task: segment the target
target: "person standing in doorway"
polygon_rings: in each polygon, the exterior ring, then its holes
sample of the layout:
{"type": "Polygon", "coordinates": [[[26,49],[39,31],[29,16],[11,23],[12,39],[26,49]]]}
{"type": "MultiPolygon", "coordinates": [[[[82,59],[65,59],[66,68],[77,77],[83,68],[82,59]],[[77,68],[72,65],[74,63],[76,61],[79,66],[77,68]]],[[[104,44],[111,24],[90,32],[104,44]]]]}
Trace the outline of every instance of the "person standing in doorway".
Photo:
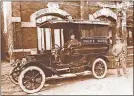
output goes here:
{"type": "Polygon", "coordinates": [[[120,76],[121,76],[120,67],[120,65],[123,69],[124,75],[127,77],[128,76],[126,66],[126,56],[127,52],[126,45],[120,41],[122,41],[123,40],[119,37],[117,37],[116,40],[116,45],[115,43],[112,49],[112,53],[115,57],[115,62],[117,65],[117,75],[120,76]]]}

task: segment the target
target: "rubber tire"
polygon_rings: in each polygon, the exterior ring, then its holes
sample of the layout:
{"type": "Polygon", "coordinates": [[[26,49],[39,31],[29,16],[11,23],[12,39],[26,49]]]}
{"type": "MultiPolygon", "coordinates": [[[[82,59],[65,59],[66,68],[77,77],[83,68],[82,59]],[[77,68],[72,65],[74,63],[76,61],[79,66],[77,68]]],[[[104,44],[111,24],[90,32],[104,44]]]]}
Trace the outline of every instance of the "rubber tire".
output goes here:
{"type": "Polygon", "coordinates": [[[44,85],[46,80],[46,78],[45,74],[41,68],[35,66],[31,66],[29,67],[28,67],[22,71],[19,77],[19,80],[18,80],[20,87],[24,92],[29,93],[34,93],[40,91],[44,85]],[[22,78],[23,78],[25,73],[30,70],[32,70],[33,69],[38,70],[42,76],[42,80],[41,84],[37,89],[31,90],[26,89],[22,82],[22,78]]]}
{"type": "Polygon", "coordinates": [[[18,67],[14,67],[10,70],[9,75],[9,77],[12,82],[17,85],[18,85],[18,81],[17,83],[13,78],[11,74],[14,70],[14,69],[18,67]]]}
{"type": "Polygon", "coordinates": [[[93,63],[92,68],[92,72],[94,77],[98,79],[101,79],[105,77],[107,73],[107,65],[105,61],[101,58],[97,58],[93,63]],[[105,69],[105,71],[103,75],[101,76],[97,76],[94,70],[94,68],[96,64],[96,62],[98,62],[99,61],[103,62],[105,69]]]}

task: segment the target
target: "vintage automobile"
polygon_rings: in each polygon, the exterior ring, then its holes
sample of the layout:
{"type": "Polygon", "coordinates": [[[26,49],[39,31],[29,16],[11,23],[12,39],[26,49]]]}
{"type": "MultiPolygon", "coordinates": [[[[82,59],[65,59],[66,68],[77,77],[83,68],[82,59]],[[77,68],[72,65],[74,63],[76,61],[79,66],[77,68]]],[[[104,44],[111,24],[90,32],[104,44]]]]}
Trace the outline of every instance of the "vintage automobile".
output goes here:
{"type": "MultiPolygon", "coordinates": [[[[11,79],[15,84],[19,84],[22,90],[27,93],[32,93],[37,92],[44,86],[46,79],[46,78],[51,77],[55,75],[59,76],[63,74],[72,73],[76,73],[83,72],[87,70],[92,72],[94,77],[98,79],[104,78],[106,76],[109,62],[109,58],[107,56],[109,49],[109,41],[107,37],[108,36],[100,35],[94,35],[90,36],[84,35],[90,29],[91,25],[93,30],[96,28],[93,26],[99,26],[103,29],[109,25],[106,23],[100,23],[91,21],[77,20],[71,20],[73,21],[65,20],[49,20],[45,22],[36,25],[41,28],[59,29],[63,29],[64,40],[65,44],[69,39],[70,34],[71,34],[69,30],[73,30],[73,34],[74,34],[81,44],[80,46],[76,46],[70,45],[70,47],[58,46],[60,45],[54,44],[52,49],[50,50],[44,50],[44,53],[40,54],[40,53],[32,55],[27,55],[21,60],[14,63],[14,67],[10,73],[10,75],[9,73],[11,79]]],[[[95,33],[94,30],[93,33],[95,33]]]]}

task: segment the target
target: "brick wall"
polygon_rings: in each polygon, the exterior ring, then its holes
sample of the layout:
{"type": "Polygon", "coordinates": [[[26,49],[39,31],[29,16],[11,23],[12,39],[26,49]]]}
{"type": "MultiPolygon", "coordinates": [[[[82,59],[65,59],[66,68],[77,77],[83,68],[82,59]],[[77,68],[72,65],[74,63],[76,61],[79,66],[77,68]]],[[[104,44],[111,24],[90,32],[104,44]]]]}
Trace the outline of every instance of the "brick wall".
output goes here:
{"type": "MultiPolygon", "coordinates": [[[[32,28],[26,27],[21,28],[21,24],[20,23],[17,23],[13,24],[14,29],[13,31],[14,35],[13,33],[14,41],[14,47],[15,49],[19,49],[23,47],[24,48],[26,49],[35,48],[37,47],[37,30],[36,28],[32,28]],[[23,46],[22,44],[23,42],[23,46]]],[[[47,8],[47,2],[39,1],[24,1],[22,2],[18,1],[16,2],[12,2],[12,16],[15,17],[21,17],[21,21],[24,22],[30,22],[30,18],[31,14],[32,14],[37,11],[41,9],[47,8]]],[[[89,6],[87,2],[85,2],[84,1],[83,6],[82,10],[81,10],[80,3],[81,5],[80,1],[75,1],[71,2],[68,1],[64,2],[60,2],[60,9],[61,9],[67,12],[75,19],[81,19],[81,12],[82,12],[83,16],[82,18],[88,20],[89,17],[87,16],[90,14],[92,14],[98,10],[102,8],[95,6],[92,5],[96,3],[97,2],[88,2],[90,3],[89,6]]],[[[115,12],[116,12],[116,10],[112,10],[115,12]]]]}
{"type": "MultiPolygon", "coordinates": [[[[36,28],[22,27],[21,28],[21,23],[13,23],[13,27],[14,31],[13,29],[14,44],[14,48],[17,49],[21,49],[22,47],[26,49],[35,48],[37,47],[37,30],[36,28]]],[[[29,2],[27,1],[21,2],[17,1],[19,2],[12,2],[12,16],[15,17],[21,17],[21,21],[24,22],[30,22],[30,16],[35,12],[41,9],[46,8],[47,8],[47,3],[45,2],[39,2],[31,1],[33,2],[29,1],[29,2]]],[[[68,2],[67,5],[63,4],[60,5],[60,9],[64,10],[71,14],[72,17],[76,19],[80,19],[80,7],[78,6],[70,6],[70,4],[81,4],[78,2],[68,2]]]]}
{"type": "Polygon", "coordinates": [[[25,49],[36,48],[37,48],[37,35],[36,28],[22,28],[23,36],[24,40],[23,38],[23,45],[25,49]]]}
{"type": "Polygon", "coordinates": [[[67,12],[75,19],[80,19],[81,18],[80,15],[80,6],[77,5],[80,5],[80,2],[76,1],[78,2],[66,2],[60,5],[60,9],[61,9],[67,12]],[[73,6],[76,5],[78,6],[73,6]]]}

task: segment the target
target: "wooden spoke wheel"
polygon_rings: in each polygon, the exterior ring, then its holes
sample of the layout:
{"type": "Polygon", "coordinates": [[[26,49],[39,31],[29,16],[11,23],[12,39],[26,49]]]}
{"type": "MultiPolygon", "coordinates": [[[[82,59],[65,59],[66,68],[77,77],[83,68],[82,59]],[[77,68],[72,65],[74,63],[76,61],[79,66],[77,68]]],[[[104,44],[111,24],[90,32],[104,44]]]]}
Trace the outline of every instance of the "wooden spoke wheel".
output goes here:
{"type": "Polygon", "coordinates": [[[35,66],[32,66],[28,67],[22,71],[19,77],[19,84],[22,90],[27,93],[33,93],[37,92],[44,86],[46,77],[45,74],[41,68],[35,66]]]}
{"type": "Polygon", "coordinates": [[[93,76],[98,79],[100,79],[105,77],[107,73],[107,65],[105,61],[101,58],[97,58],[93,63],[92,70],[93,76]]]}

